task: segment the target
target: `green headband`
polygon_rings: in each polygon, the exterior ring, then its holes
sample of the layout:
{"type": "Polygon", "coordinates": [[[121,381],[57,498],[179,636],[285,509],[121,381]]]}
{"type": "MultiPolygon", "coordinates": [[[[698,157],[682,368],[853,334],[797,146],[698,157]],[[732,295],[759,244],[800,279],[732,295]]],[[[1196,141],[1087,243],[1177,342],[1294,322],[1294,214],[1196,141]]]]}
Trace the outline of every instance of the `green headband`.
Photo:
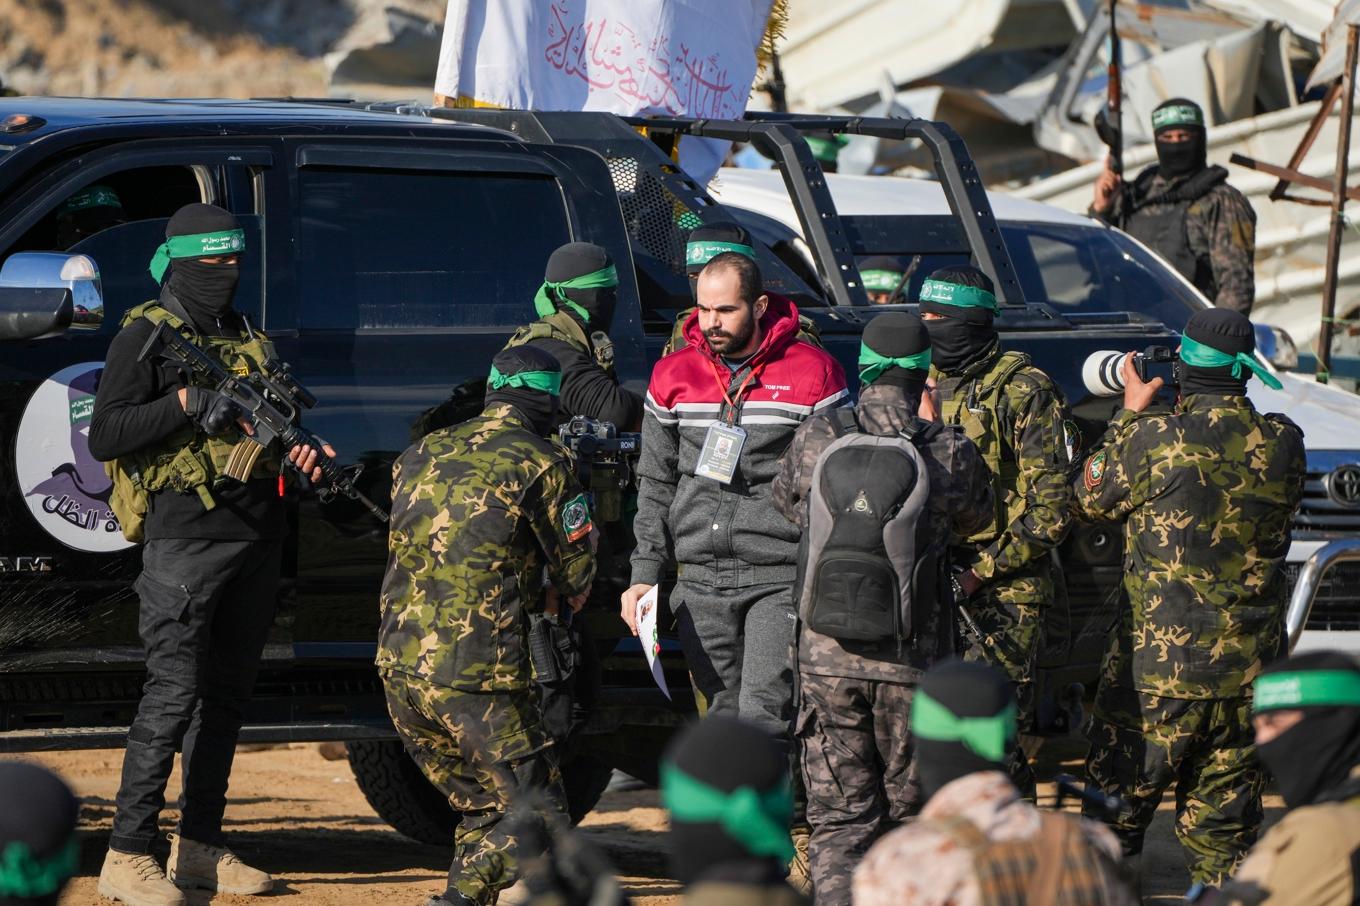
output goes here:
{"type": "Polygon", "coordinates": [[[536,390],[555,396],[560,396],[561,372],[537,371],[520,372],[512,375],[504,375],[493,365],[488,376],[488,389],[497,390],[503,387],[524,388],[536,390]]]}
{"type": "Polygon", "coordinates": [[[858,361],[860,381],[865,384],[871,384],[884,372],[890,368],[897,367],[912,370],[927,370],[931,362],[931,348],[927,347],[925,350],[911,355],[899,357],[886,357],[875,351],[862,341],[858,361]]]}
{"type": "Polygon", "coordinates": [[[68,198],[59,209],[59,214],[63,215],[98,207],[109,207],[122,209],[121,201],[113,190],[105,186],[97,185],[88,188],[68,198]]]}
{"type": "Polygon", "coordinates": [[[720,254],[727,253],[737,253],[754,260],[756,256],[752,246],[740,243],[710,240],[696,240],[686,243],[686,266],[701,266],[706,264],[713,258],[720,254]]]}
{"type": "Polygon", "coordinates": [[[793,815],[792,791],[787,781],[768,791],[761,792],[747,785],[728,793],[709,785],[689,775],[672,763],[664,763],[661,768],[662,801],[673,819],[683,822],[716,822],[732,837],[741,842],[754,855],[778,858],[782,862],[790,861],[795,851],[790,836],[789,826],[793,815]]]}
{"type": "Polygon", "coordinates": [[[871,269],[859,271],[864,288],[869,291],[892,292],[897,290],[902,281],[902,273],[884,269],[871,269]]]}
{"type": "Polygon", "coordinates": [[[1203,113],[1198,107],[1190,105],[1175,105],[1156,109],[1152,112],[1151,120],[1154,130],[1168,127],[1181,126],[1204,126],[1203,113]]]}
{"type": "Polygon", "coordinates": [[[928,279],[923,282],[919,296],[920,302],[929,301],[956,307],[967,308],[971,307],[982,308],[995,312],[997,308],[997,302],[994,294],[984,289],[932,279],[928,279]]]}
{"type": "Polygon", "coordinates": [[[561,281],[544,281],[534,299],[535,310],[540,317],[547,317],[557,310],[556,300],[576,313],[586,322],[590,321],[589,313],[579,305],[564,296],[558,296],[559,290],[574,289],[591,289],[617,287],[619,282],[616,266],[610,265],[597,271],[561,281]]]}
{"type": "Polygon", "coordinates": [[[1360,707],[1360,672],[1345,670],[1319,670],[1273,673],[1260,676],[1254,683],[1253,712],[1310,707],[1345,706],[1360,707]]]}
{"type": "Polygon", "coordinates": [[[56,853],[46,859],[39,859],[34,856],[28,844],[22,841],[11,841],[0,852],[0,897],[12,898],[36,898],[49,896],[57,892],[65,882],[76,874],[78,867],[79,847],[77,838],[73,835],[56,853]]]}
{"type": "Polygon", "coordinates": [[[1191,366],[1208,368],[1232,366],[1232,377],[1241,379],[1244,366],[1255,374],[1269,387],[1276,390],[1282,389],[1282,383],[1267,370],[1249,353],[1230,354],[1201,343],[1188,336],[1183,336],[1179,356],[1182,361],[1191,366]]]}
{"type": "Polygon", "coordinates": [[[918,738],[946,742],[961,742],[974,753],[990,761],[1001,762],[1006,758],[1009,743],[1015,738],[1017,708],[1014,702],[1009,703],[1000,713],[989,717],[960,717],[918,689],[911,704],[910,731],[918,738]]]}
{"type": "Polygon", "coordinates": [[[849,139],[839,135],[831,139],[812,136],[805,139],[816,161],[831,163],[837,160],[840,149],[848,143],[849,139]]]}
{"type": "Polygon", "coordinates": [[[243,229],[233,229],[221,231],[170,237],[157,249],[151,261],[149,271],[159,284],[171,260],[239,254],[245,246],[243,229]]]}

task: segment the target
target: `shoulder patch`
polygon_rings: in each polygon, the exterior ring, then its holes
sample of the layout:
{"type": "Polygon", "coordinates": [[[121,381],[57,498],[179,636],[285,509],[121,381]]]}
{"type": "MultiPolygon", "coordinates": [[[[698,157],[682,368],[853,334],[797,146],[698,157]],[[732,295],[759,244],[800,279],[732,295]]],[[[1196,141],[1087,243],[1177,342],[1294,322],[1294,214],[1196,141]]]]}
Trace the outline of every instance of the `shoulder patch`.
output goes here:
{"type": "Polygon", "coordinates": [[[1100,486],[1106,474],[1107,452],[1102,449],[1088,459],[1084,471],[1084,484],[1088,490],[1093,490],[1100,486]]]}
{"type": "Polygon", "coordinates": [[[562,508],[562,526],[564,534],[570,542],[576,542],[589,535],[593,528],[593,524],[586,495],[582,493],[571,500],[562,508]]]}

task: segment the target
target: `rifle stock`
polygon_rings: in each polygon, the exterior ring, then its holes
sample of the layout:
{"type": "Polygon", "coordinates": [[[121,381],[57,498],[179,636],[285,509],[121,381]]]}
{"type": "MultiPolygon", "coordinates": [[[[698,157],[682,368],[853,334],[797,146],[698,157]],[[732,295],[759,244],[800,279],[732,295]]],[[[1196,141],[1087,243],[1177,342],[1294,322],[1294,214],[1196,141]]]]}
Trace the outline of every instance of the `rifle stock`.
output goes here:
{"type": "Polygon", "coordinates": [[[389,514],[361,492],[338,461],[322,453],[322,442],[313,434],[297,424],[300,412],[310,395],[294,381],[286,385],[259,374],[244,378],[237,377],[169,324],[158,323],[137,357],[139,361],[160,357],[187,370],[202,382],[229,399],[239,407],[255,432],[253,438],[262,448],[277,438],[285,450],[306,445],[318,451],[318,465],[323,477],[320,484],[361,503],[378,519],[387,523],[389,514]]]}

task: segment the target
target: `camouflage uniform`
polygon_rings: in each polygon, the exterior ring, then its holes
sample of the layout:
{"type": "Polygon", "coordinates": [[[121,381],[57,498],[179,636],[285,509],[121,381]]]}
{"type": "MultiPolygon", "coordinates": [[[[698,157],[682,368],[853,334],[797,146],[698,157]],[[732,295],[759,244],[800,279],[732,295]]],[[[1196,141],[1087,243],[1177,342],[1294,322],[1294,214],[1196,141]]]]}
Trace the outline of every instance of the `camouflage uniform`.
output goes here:
{"type": "Polygon", "coordinates": [[[1128,853],[1137,853],[1165,788],[1177,785],[1177,834],[1189,855],[1194,880],[1219,884],[1255,839],[1261,816],[1262,776],[1253,752],[1249,685],[1268,663],[1285,652],[1284,615],[1288,590],[1283,568],[1293,516],[1301,497],[1305,466],[1302,432],[1282,415],[1259,415],[1244,396],[1193,394],[1168,416],[1120,412],[1074,483],[1076,511],[1084,518],[1125,522],[1124,590],[1129,604],[1107,650],[1091,726],[1087,772],[1093,783],[1128,800],[1133,808],[1114,825],[1128,853]]]}
{"type": "MultiPolygon", "coordinates": [[[[1052,380],[1021,354],[998,352],[952,376],[935,373],[944,423],[962,426],[993,472],[994,517],[954,551],[954,565],[973,569],[984,583],[980,590],[966,605],[984,638],[982,646],[969,650],[969,658],[986,659],[1003,670],[1016,685],[1021,731],[1030,725],[1034,704],[1033,677],[1041,636],[1043,611],[1054,599],[1051,550],[1062,540],[1069,522],[1068,455],[1063,396],[1052,380]]],[[[1016,763],[1015,780],[1024,788],[1033,783],[1027,764],[1016,763]]]]}
{"type": "Polygon", "coordinates": [[[875,844],[853,874],[854,906],[981,906],[998,903],[1050,906],[1133,906],[1135,900],[1117,879],[1118,843],[1106,829],[1096,823],[1037,809],[1019,797],[1015,788],[1001,772],[985,771],[964,776],[946,785],[933,796],[916,821],[892,832],[875,844]],[[1054,852],[1059,860],[1058,884],[1050,899],[1036,899],[1032,888],[1041,873],[1044,847],[1054,852]]]}
{"type": "MultiPolygon", "coordinates": [[[[935,620],[913,628],[912,642],[900,648],[895,641],[871,643],[840,641],[802,626],[798,649],[801,698],[797,726],[808,796],[807,813],[812,829],[810,852],[811,873],[818,904],[849,904],[852,867],[880,835],[914,815],[921,806],[920,788],[913,769],[908,724],[913,688],[926,668],[955,651],[955,624],[949,599],[931,613],[935,620]]],[[[960,429],[944,427],[921,447],[930,483],[927,536],[938,540],[940,556],[950,535],[968,535],[983,527],[992,516],[990,477],[977,450],[960,429]]],[[[822,414],[802,424],[781,460],[772,488],[772,502],[789,521],[806,528],[807,502],[816,462],[837,437],[830,417],[822,414]]],[[[862,431],[876,435],[895,435],[915,420],[901,387],[878,383],[863,389],[855,414],[862,431]]]]}
{"type": "Polygon", "coordinates": [[[1112,212],[1101,218],[1131,234],[1163,256],[1217,306],[1249,314],[1254,300],[1254,260],[1256,215],[1245,195],[1223,182],[1228,172],[1216,165],[1191,175],[1167,180],[1155,165],[1144,170],[1117,198],[1112,212]]]}
{"type": "Polygon", "coordinates": [[[432,433],[404,452],[395,465],[389,565],[382,589],[382,617],[377,665],[382,672],[390,715],[411,756],[461,815],[449,885],[483,906],[515,878],[514,841],[500,822],[517,787],[544,786],[556,805],[565,806],[555,753],[541,722],[526,643],[528,616],[526,609],[536,599],[544,570],[564,598],[588,590],[596,569],[588,537],[592,525],[586,499],[572,473],[564,449],[538,436],[513,406],[497,404],[466,423],[432,433]]]}

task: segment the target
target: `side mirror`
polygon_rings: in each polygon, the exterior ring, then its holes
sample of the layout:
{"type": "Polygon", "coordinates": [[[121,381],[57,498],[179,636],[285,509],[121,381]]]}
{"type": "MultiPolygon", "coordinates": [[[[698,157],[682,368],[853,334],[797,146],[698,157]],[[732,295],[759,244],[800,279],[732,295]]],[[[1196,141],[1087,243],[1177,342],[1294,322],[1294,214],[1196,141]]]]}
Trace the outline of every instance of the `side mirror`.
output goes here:
{"type": "Polygon", "coordinates": [[[100,276],[94,260],[87,255],[46,252],[20,252],[10,256],[0,268],[0,340],[37,339],[59,335],[67,329],[96,330],[103,323],[104,305],[100,276]]]}
{"type": "Polygon", "coordinates": [[[1253,323],[1258,353],[1277,369],[1286,371],[1298,369],[1298,355],[1297,346],[1288,332],[1282,328],[1264,324],[1253,323]]]}

